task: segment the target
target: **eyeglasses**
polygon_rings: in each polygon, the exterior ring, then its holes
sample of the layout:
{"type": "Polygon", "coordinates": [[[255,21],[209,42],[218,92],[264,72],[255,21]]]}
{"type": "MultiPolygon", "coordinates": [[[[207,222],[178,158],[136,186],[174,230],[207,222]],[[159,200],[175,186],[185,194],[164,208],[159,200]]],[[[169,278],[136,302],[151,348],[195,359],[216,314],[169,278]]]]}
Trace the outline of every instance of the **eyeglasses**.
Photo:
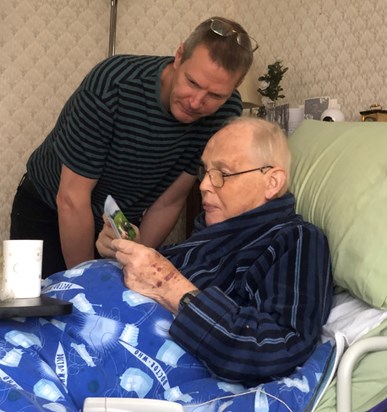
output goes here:
{"type": "Polygon", "coordinates": [[[213,32],[221,36],[226,37],[232,36],[233,34],[237,34],[236,40],[239,45],[245,49],[253,53],[259,48],[257,41],[246,33],[241,32],[237,32],[230,24],[222,20],[218,19],[211,19],[211,23],[210,27],[213,32]]]}
{"type": "Polygon", "coordinates": [[[216,188],[222,188],[225,182],[223,178],[239,175],[256,171],[259,171],[265,175],[264,171],[268,169],[272,169],[274,166],[266,166],[229,174],[224,173],[219,170],[214,168],[209,170],[205,170],[204,166],[199,166],[198,173],[198,178],[201,182],[205,177],[206,174],[208,174],[211,184],[216,188]]]}

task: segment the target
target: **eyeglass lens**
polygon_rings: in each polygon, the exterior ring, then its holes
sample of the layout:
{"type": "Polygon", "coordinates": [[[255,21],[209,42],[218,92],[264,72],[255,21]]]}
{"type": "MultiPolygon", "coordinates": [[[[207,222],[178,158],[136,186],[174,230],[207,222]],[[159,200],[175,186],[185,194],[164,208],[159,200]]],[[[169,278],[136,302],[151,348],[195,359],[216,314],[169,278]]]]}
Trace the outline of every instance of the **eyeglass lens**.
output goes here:
{"type": "Polygon", "coordinates": [[[225,22],[220,20],[214,19],[211,23],[211,29],[218,34],[222,36],[231,36],[233,33],[233,29],[231,25],[225,22]]]}
{"type": "Polygon", "coordinates": [[[224,184],[224,180],[223,175],[221,171],[216,169],[213,169],[206,171],[204,167],[200,166],[198,170],[198,178],[200,182],[204,179],[207,172],[211,183],[214,187],[221,188],[224,184]]]}

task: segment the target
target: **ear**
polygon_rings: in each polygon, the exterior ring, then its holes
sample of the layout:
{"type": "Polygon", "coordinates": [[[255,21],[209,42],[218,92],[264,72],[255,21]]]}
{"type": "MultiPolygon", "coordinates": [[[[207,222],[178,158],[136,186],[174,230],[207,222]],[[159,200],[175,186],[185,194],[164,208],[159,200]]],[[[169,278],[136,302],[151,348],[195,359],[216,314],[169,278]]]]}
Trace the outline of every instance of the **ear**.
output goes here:
{"type": "Polygon", "coordinates": [[[175,59],[173,65],[176,70],[180,65],[182,62],[182,58],[184,50],[184,44],[182,43],[181,42],[177,50],[175,55],[175,59]]]}
{"type": "Polygon", "coordinates": [[[287,176],[285,170],[279,167],[276,167],[266,172],[265,176],[266,178],[265,196],[268,201],[282,195],[285,193],[286,189],[287,176]]]}

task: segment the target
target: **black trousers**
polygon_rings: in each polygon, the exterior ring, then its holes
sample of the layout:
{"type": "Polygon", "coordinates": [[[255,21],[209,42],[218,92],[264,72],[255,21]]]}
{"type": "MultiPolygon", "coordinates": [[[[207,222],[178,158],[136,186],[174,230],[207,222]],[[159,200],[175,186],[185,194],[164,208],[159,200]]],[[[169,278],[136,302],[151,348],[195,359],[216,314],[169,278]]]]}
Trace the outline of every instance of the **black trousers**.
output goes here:
{"type": "Polygon", "coordinates": [[[32,182],[29,179],[27,175],[24,175],[19,185],[13,202],[11,214],[10,239],[43,239],[43,245],[42,277],[44,278],[58,271],[67,270],[61,249],[57,212],[48,206],[40,197],[32,182]]]}
{"type": "MultiPolygon", "coordinates": [[[[50,275],[59,271],[66,270],[66,266],[61,248],[58,219],[57,211],[49,207],[41,198],[34,185],[30,180],[27,175],[24,175],[17,189],[12,208],[11,216],[10,239],[43,239],[42,279],[50,275]]],[[[99,257],[97,252],[95,252],[96,257],[99,257]]]]}

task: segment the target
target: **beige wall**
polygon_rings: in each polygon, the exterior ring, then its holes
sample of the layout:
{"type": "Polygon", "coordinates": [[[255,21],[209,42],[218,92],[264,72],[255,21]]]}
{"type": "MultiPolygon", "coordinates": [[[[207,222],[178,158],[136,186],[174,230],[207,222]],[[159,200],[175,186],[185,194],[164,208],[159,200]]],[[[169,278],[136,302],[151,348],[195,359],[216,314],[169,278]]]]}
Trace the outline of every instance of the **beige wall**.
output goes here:
{"type": "MultiPolygon", "coordinates": [[[[387,106],[387,12],[384,0],[222,0],[118,0],[118,20],[116,53],[173,54],[178,45],[198,22],[211,15],[223,15],[239,20],[261,45],[256,53],[254,66],[241,88],[245,100],[257,101],[257,77],[267,70],[267,65],[280,58],[289,69],[283,83],[286,101],[294,106],[301,104],[304,98],[326,95],[337,99],[348,120],[358,120],[358,112],[376,101],[387,106]]],[[[64,102],[92,66],[107,55],[110,0],[14,0],[0,3],[0,240],[7,238],[11,203],[17,183],[24,171],[26,161],[32,149],[40,143],[51,128],[64,102]]],[[[181,236],[182,228],[177,228],[177,236],[181,236]]]]}
{"type": "Polygon", "coordinates": [[[239,1],[238,8],[241,18],[250,31],[257,39],[261,46],[256,57],[256,74],[266,71],[267,64],[271,63],[280,58],[289,69],[284,78],[283,85],[287,101],[292,105],[302,104],[306,97],[327,96],[337,98],[347,120],[359,120],[359,111],[368,108],[371,103],[378,102],[387,106],[387,9],[385,1],[381,0],[263,0],[259,1],[239,1]]]}

